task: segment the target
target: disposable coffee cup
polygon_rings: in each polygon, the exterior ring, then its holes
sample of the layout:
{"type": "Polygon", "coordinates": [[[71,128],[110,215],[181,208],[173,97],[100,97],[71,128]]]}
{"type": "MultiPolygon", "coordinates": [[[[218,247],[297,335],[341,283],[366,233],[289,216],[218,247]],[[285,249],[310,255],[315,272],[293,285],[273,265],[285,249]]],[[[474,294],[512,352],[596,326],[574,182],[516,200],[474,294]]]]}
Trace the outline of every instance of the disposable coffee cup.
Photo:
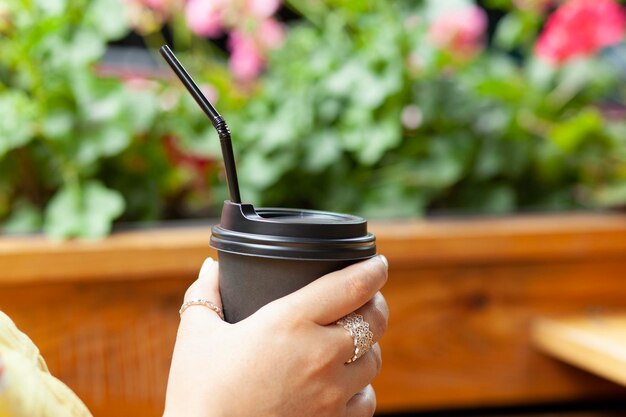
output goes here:
{"type": "Polygon", "coordinates": [[[210,242],[211,247],[217,249],[220,268],[220,290],[225,320],[231,323],[241,321],[265,305],[297,290],[324,275],[376,255],[375,236],[367,231],[367,220],[351,215],[320,211],[276,208],[255,208],[249,204],[241,204],[225,201],[220,224],[213,227],[210,242]]]}
{"type": "Polygon", "coordinates": [[[250,203],[242,205],[230,132],[226,122],[204,95],[169,47],[165,45],[160,48],[160,53],[216,129],[220,141],[230,198],[224,205],[220,224],[212,229],[211,246],[217,249],[220,266],[220,289],[224,313],[226,321],[233,323],[244,319],[268,303],[297,290],[323,275],[376,255],[375,237],[367,231],[367,222],[362,217],[326,212],[275,208],[255,209],[250,203]]]}

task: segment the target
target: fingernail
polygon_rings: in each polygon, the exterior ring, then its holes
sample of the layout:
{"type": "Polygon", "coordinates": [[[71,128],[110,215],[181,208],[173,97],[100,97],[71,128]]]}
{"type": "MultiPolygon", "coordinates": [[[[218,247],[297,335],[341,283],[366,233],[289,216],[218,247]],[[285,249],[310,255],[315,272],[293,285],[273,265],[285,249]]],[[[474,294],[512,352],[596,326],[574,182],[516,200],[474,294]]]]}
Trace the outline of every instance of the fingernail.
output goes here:
{"type": "Polygon", "coordinates": [[[200,270],[199,275],[200,276],[202,276],[207,273],[215,262],[211,257],[208,257],[204,262],[200,270]]]}
{"type": "Polygon", "coordinates": [[[389,264],[387,259],[384,255],[380,254],[379,253],[378,257],[385,266],[387,269],[389,266],[389,264]]]}

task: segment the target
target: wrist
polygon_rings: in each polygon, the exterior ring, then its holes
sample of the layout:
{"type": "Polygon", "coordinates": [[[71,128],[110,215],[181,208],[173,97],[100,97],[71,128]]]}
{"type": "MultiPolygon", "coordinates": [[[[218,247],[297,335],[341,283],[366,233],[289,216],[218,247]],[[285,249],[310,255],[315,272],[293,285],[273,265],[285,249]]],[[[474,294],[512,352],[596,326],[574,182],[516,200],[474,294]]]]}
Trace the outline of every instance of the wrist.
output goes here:
{"type": "Polygon", "coordinates": [[[166,404],[164,412],[162,417],[220,417],[225,414],[218,412],[215,408],[211,407],[203,406],[198,406],[190,404],[185,404],[181,406],[177,404],[172,404],[170,405],[166,404]]]}

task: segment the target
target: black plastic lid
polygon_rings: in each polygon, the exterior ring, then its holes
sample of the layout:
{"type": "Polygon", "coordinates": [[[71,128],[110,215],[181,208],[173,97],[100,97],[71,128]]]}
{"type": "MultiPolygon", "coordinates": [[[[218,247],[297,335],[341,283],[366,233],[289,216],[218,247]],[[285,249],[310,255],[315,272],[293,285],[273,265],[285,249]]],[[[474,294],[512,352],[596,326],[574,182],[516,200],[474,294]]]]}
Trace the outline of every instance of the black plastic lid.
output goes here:
{"type": "Polygon", "coordinates": [[[367,221],[363,218],[351,215],[309,210],[274,208],[263,208],[255,209],[251,204],[237,204],[227,200],[224,204],[220,225],[212,227],[210,245],[218,250],[244,255],[291,259],[332,260],[344,259],[349,260],[365,259],[376,255],[375,236],[367,231],[367,221]]]}

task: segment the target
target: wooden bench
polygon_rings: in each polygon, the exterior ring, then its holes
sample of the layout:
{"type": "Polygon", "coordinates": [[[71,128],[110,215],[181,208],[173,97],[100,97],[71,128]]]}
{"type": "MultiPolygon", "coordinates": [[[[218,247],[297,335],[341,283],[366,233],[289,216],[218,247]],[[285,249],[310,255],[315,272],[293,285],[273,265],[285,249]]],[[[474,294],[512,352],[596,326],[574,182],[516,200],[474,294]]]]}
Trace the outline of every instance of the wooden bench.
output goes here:
{"type": "MultiPolygon", "coordinates": [[[[388,256],[391,265],[389,282],[383,292],[391,307],[390,327],[383,341],[383,371],[375,383],[381,412],[501,406],[624,398],[626,388],[549,357],[532,346],[531,325],[537,317],[626,311],[626,216],[607,214],[582,214],[491,219],[373,222],[370,229],[377,235],[380,252],[388,256]]],[[[0,306],[40,347],[52,371],[71,386],[86,402],[96,416],[160,416],[181,301],[185,288],[192,282],[204,257],[216,255],[208,246],[209,227],[194,227],[120,232],[101,242],[52,243],[40,237],[0,237],[0,306]]]]}
{"type": "Polygon", "coordinates": [[[533,324],[532,334],[535,345],[547,354],[598,375],[626,387],[626,313],[609,315],[597,313],[590,313],[583,316],[552,318],[538,318],[533,324]]]}

